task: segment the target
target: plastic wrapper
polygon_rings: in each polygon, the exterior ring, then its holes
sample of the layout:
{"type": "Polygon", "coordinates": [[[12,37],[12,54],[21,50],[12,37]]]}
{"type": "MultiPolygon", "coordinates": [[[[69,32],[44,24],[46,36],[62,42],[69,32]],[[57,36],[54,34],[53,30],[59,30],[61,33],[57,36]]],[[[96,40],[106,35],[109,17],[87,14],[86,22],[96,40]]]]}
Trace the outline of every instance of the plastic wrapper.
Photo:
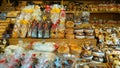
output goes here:
{"type": "Polygon", "coordinates": [[[6,62],[6,58],[3,53],[2,55],[1,53],[0,58],[0,68],[8,68],[8,64],[6,62]]]}
{"type": "Polygon", "coordinates": [[[55,43],[49,42],[41,43],[43,42],[36,42],[34,43],[33,44],[33,49],[35,50],[42,51],[51,52],[55,50],[55,45],[54,47],[55,43]],[[46,47],[47,47],[47,48],[46,49],[46,47]]]}
{"type": "Polygon", "coordinates": [[[46,68],[49,67],[53,67],[53,66],[49,64],[52,64],[55,59],[55,57],[56,57],[54,53],[52,53],[42,52],[40,57],[38,57],[38,65],[37,63],[36,68],[44,68],[42,67],[46,68]]]}
{"type": "Polygon", "coordinates": [[[48,66],[47,63],[48,62],[45,57],[40,58],[38,60],[38,65],[37,63],[36,68],[46,68],[48,66]]]}
{"type": "Polygon", "coordinates": [[[36,5],[32,14],[32,18],[38,21],[41,21],[41,17],[42,13],[39,6],[37,5],[36,5]]]}
{"type": "Polygon", "coordinates": [[[90,13],[88,12],[83,12],[82,15],[82,22],[85,23],[89,23],[89,19],[90,13]]]}
{"type": "Polygon", "coordinates": [[[50,38],[50,31],[51,25],[50,21],[46,21],[43,26],[44,28],[44,34],[43,38],[50,38]]]}
{"type": "Polygon", "coordinates": [[[32,56],[26,58],[25,59],[22,64],[21,68],[31,68],[32,66],[32,56]]]}
{"type": "Polygon", "coordinates": [[[37,38],[37,21],[35,20],[33,20],[32,25],[31,31],[32,29],[31,36],[33,38],[37,38]]]}
{"type": "Polygon", "coordinates": [[[27,34],[28,28],[29,27],[25,24],[23,24],[20,29],[21,30],[20,35],[21,38],[25,38],[27,34]]]}
{"type": "Polygon", "coordinates": [[[56,68],[60,68],[58,67],[63,68],[73,68],[74,66],[75,60],[71,58],[66,58],[62,57],[62,58],[57,56],[55,59],[54,63],[56,68]]]}
{"type": "Polygon", "coordinates": [[[38,23],[38,38],[42,38],[43,36],[43,23],[38,23]]]}
{"type": "Polygon", "coordinates": [[[52,23],[51,34],[51,38],[57,38],[57,33],[58,29],[57,26],[59,25],[60,21],[60,6],[56,4],[52,6],[51,13],[51,19],[52,23]]]}
{"type": "Polygon", "coordinates": [[[8,63],[4,62],[10,67],[14,67],[13,68],[17,67],[18,68],[20,66],[20,62],[21,56],[24,52],[25,54],[25,50],[21,47],[13,45],[8,46],[5,50],[5,55],[7,62],[8,63]]]}
{"type": "Polygon", "coordinates": [[[12,36],[14,38],[20,37],[19,36],[19,29],[17,24],[15,24],[13,29],[12,36]]]}
{"type": "Polygon", "coordinates": [[[33,37],[37,37],[37,33],[36,35],[37,31],[37,27],[36,29],[37,26],[34,27],[35,28],[32,27],[32,31],[31,29],[31,27],[32,25],[33,27],[33,24],[31,25],[32,24],[29,22],[36,20],[37,21],[41,21],[41,15],[42,13],[39,6],[38,5],[34,6],[35,5],[30,5],[28,6],[24,6],[26,7],[22,8],[21,15],[20,13],[19,17],[17,17],[16,25],[14,26],[13,33],[13,37],[18,37],[25,38],[26,36],[31,37],[31,33],[32,34],[33,37]],[[34,32],[32,33],[30,32],[34,32]]]}

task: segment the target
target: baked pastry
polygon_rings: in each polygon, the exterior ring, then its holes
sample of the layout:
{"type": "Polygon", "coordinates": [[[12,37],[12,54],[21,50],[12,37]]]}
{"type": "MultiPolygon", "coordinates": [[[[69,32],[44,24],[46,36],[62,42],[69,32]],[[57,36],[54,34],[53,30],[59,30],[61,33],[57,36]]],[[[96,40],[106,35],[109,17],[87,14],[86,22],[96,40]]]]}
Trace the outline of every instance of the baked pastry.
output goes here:
{"type": "Polygon", "coordinates": [[[66,45],[60,45],[57,51],[59,52],[57,53],[69,53],[69,47],[66,45]]]}
{"type": "Polygon", "coordinates": [[[87,42],[83,45],[83,48],[86,50],[90,50],[94,48],[94,44],[87,42]]]}
{"type": "Polygon", "coordinates": [[[78,39],[82,39],[86,37],[84,35],[78,36],[80,35],[76,35],[75,38],[78,39]]]}
{"type": "Polygon", "coordinates": [[[74,27],[74,22],[72,21],[67,21],[66,23],[66,27],[74,27]]]}
{"type": "Polygon", "coordinates": [[[72,28],[68,28],[64,31],[68,34],[73,34],[74,33],[74,29],[72,28]]]}
{"type": "Polygon", "coordinates": [[[74,34],[66,34],[66,38],[69,39],[74,39],[74,34]]]}
{"type": "Polygon", "coordinates": [[[70,47],[72,53],[79,53],[79,55],[82,51],[82,48],[80,46],[73,44],[71,44],[70,47]]]}
{"type": "Polygon", "coordinates": [[[92,51],[85,50],[81,52],[81,56],[82,58],[86,57],[90,57],[92,55],[92,51]]]}

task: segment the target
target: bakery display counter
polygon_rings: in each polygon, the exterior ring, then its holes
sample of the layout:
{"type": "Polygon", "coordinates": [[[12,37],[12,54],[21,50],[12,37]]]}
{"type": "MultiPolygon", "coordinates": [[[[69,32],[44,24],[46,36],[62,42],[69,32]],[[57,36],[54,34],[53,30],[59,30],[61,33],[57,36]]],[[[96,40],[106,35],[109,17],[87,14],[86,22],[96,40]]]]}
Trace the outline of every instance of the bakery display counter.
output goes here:
{"type": "MultiPolygon", "coordinates": [[[[91,14],[96,13],[120,13],[116,11],[87,11],[85,12],[90,12],[91,14]]],[[[66,13],[82,13],[84,11],[66,11],[66,13]]]]}
{"type": "Polygon", "coordinates": [[[12,46],[12,44],[17,44],[19,40],[23,40],[25,42],[38,41],[42,41],[55,42],[63,42],[61,41],[69,43],[70,42],[81,44],[88,41],[88,42],[92,42],[95,46],[97,43],[96,39],[42,39],[28,38],[22,38],[24,39],[20,38],[22,39],[15,38],[11,38],[10,37],[9,42],[12,46]]]}
{"type": "MultiPolygon", "coordinates": [[[[74,40],[70,42],[65,42],[68,40],[64,39],[62,40],[64,41],[59,41],[62,39],[56,40],[57,39],[52,40],[54,39],[47,41],[49,40],[47,38],[46,41],[37,41],[36,39],[33,41],[26,40],[24,39],[20,39],[18,44],[13,44],[5,48],[4,52],[0,60],[0,66],[4,66],[11,67],[9,66],[17,67],[21,67],[21,68],[34,66],[37,67],[47,67],[51,68],[62,67],[76,68],[85,67],[94,68],[92,67],[103,68],[110,68],[110,66],[106,61],[105,54],[106,56],[104,48],[103,50],[99,48],[94,45],[92,40],[89,39],[89,41],[84,41],[84,43],[82,41],[78,43],[83,43],[81,45],[75,42],[76,40],[72,39],[74,40]],[[53,42],[54,40],[56,42],[53,42]],[[49,41],[53,41],[51,42],[49,41]],[[12,61],[12,65],[11,63],[12,61]],[[11,60],[8,60],[9,59],[11,60]],[[27,65],[28,64],[30,65],[27,65]]],[[[12,42],[16,42],[16,40],[17,39],[14,39],[15,41],[12,42]]]]}
{"type": "Polygon", "coordinates": [[[60,5],[59,4],[47,5],[45,5],[49,3],[44,4],[42,1],[38,2],[37,1],[35,5],[28,5],[26,7],[27,1],[22,1],[19,7],[19,11],[11,11],[7,12],[6,18],[1,18],[6,20],[0,20],[0,37],[4,39],[4,42],[2,39],[0,42],[1,53],[0,54],[0,67],[3,66],[2,68],[55,68],[120,68],[120,58],[118,52],[119,54],[120,46],[120,33],[119,8],[119,4],[117,4],[113,1],[109,2],[103,1],[104,2],[103,4],[101,0],[96,3],[96,1],[85,2],[85,4],[83,1],[76,3],[78,2],[71,2],[65,1],[64,4],[60,5]],[[41,3],[40,4],[42,5],[36,5],[37,4],[41,3]],[[5,46],[9,44],[11,46],[5,46]]]}

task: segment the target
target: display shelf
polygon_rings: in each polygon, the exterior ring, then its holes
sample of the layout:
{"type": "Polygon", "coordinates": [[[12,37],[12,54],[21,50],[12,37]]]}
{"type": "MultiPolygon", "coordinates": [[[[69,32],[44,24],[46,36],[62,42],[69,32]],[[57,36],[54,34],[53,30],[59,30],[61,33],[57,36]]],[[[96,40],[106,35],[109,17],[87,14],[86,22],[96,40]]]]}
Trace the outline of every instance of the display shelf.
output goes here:
{"type": "Polygon", "coordinates": [[[120,13],[120,12],[114,11],[66,11],[66,13],[79,13],[84,12],[97,13],[120,13]]]}
{"type": "Polygon", "coordinates": [[[93,67],[96,66],[96,68],[99,67],[106,68],[110,68],[112,67],[108,64],[110,63],[93,63],[95,64],[91,64],[89,65],[93,67]]]}
{"type": "Polygon", "coordinates": [[[0,23],[9,23],[10,22],[10,18],[5,19],[7,20],[0,20],[0,23]]]}
{"type": "Polygon", "coordinates": [[[116,11],[92,11],[94,12],[89,12],[92,13],[119,13],[116,11]]]}
{"type": "Polygon", "coordinates": [[[80,45],[84,43],[85,42],[92,42],[95,46],[97,42],[97,40],[95,39],[43,39],[29,38],[10,38],[9,41],[10,45],[14,45],[18,43],[19,40],[21,40],[25,42],[39,41],[53,42],[62,42],[71,43],[69,42],[74,43],[78,43],[80,45]]]}

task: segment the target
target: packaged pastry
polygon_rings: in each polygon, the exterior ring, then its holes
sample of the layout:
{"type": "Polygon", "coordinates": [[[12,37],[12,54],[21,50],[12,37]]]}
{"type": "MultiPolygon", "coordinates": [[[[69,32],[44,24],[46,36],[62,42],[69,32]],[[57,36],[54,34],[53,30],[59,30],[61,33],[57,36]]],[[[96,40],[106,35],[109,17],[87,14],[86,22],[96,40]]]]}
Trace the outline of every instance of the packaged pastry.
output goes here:
{"type": "Polygon", "coordinates": [[[58,38],[65,38],[65,30],[58,30],[57,37],[58,38]]]}
{"type": "Polygon", "coordinates": [[[75,38],[78,39],[82,39],[86,37],[83,35],[80,36],[76,35],[75,38]]]}
{"type": "Polygon", "coordinates": [[[38,34],[37,32],[38,36],[37,34],[38,38],[42,38],[43,36],[43,23],[39,22],[37,25],[38,29],[37,28],[38,34]]]}
{"type": "Polygon", "coordinates": [[[74,66],[75,59],[74,61],[74,59],[66,58],[56,57],[54,63],[54,67],[52,68],[73,68],[74,66]]]}
{"type": "Polygon", "coordinates": [[[7,13],[7,17],[17,17],[20,12],[18,11],[12,11],[7,13]]]}
{"type": "Polygon", "coordinates": [[[80,36],[84,36],[85,34],[82,32],[77,32],[76,35],[80,36]]]}
{"type": "Polygon", "coordinates": [[[86,43],[82,46],[84,50],[90,50],[94,48],[95,47],[93,43],[88,42],[84,42],[86,43]]]}
{"type": "Polygon", "coordinates": [[[81,66],[81,62],[79,63],[78,63],[74,66],[77,68],[90,68],[90,66],[83,64],[81,66]]]}
{"type": "Polygon", "coordinates": [[[71,53],[76,54],[76,53],[79,54],[82,52],[82,48],[79,46],[75,44],[70,44],[71,53]]]}
{"type": "Polygon", "coordinates": [[[58,34],[58,38],[64,38],[65,34],[63,33],[58,33],[57,36],[58,34]]]}
{"type": "Polygon", "coordinates": [[[12,32],[12,37],[15,38],[19,37],[19,33],[20,35],[19,29],[17,24],[15,24],[12,32]]]}
{"type": "Polygon", "coordinates": [[[77,34],[75,35],[80,35],[80,36],[84,35],[83,30],[84,29],[78,29],[73,31],[77,34]]]}
{"type": "Polygon", "coordinates": [[[87,32],[86,35],[87,35],[91,36],[95,34],[92,32],[87,32]]]}
{"type": "Polygon", "coordinates": [[[32,25],[31,31],[32,29],[31,36],[33,38],[37,38],[37,21],[35,20],[33,20],[32,25]]]}
{"type": "Polygon", "coordinates": [[[94,39],[96,37],[94,36],[90,35],[92,36],[86,36],[86,38],[94,39]]]}
{"type": "Polygon", "coordinates": [[[50,38],[50,30],[51,24],[48,20],[47,22],[43,24],[44,32],[43,38],[50,38]]]}
{"type": "Polygon", "coordinates": [[[64,45],[60,45],[57,51],[59,52],[57,53],[69,53],[69,47],[66,45],[68,44],[64,45]]]}
{"type": "Polygon", "coordinates": [[[92,29],[84,29],[84,32],[94,32],[94,30],[92,29]]]}
{"type": "Polygon", "coordinates": [[[91,55],[92,57],[92,51],[88,50],[83,50],[80,55],[82,59],[83,58],[88,58],[88,56],[91,60],[92,59],[91,55]]]}
{"type": "Polygon", "coordinates": [[[0,22],[4,22],[9,23],[10,22],[10,18],[5,19],[7,20],[0,20],[0,22]]]}
{"type": "Polygon", "coordinates": [[[74,39],[75,35],[74,37],[74,34],[66,34],[66,38],[69,39],[74,39]]]}
{"type": "Polygon", "coordinates": [[[11,21],[9,22],[14,23],[16,22],[16,19],[15,18],[11,18],[11,21]]]}
{"type": "Polygon", "coordinates": [[[74,22],[72,21],[67,21],[66,23],[66,27],[74,27],[74,22]]]}
{"type": "Polygon", "coordinates": [[[94,30],[92,29],[84,29],[84,31],[86,34],[87,35],[93,35],[94,34],[94,30]]]}
{"type": "Polygon", "coordinates": [[[73,34],[74,33],[74,29],[72,28],[66,28],[65,33],[69,34],[73,34]]]}
{"type": "Polygon", "coordinates": [[[50,42],[44,42],[46,43],[40,42],[34,42],[33,45],[33,49],[38,51],[47,52],[51,52],[55,50],[54,44],[56,43],[50,42]]]}
{"type": "Polygon", "coordinates": [[[78,29],[74,30],[74,32],[83,32],[85,30],[83,29],[78,29]]]}
{"type": "Polygon", "coordinates": [[[64,58],[62,60],[62,67],[65,68],[73,68],[74,66],[75,59],[74,61],[74,59],[64,58]]]}

